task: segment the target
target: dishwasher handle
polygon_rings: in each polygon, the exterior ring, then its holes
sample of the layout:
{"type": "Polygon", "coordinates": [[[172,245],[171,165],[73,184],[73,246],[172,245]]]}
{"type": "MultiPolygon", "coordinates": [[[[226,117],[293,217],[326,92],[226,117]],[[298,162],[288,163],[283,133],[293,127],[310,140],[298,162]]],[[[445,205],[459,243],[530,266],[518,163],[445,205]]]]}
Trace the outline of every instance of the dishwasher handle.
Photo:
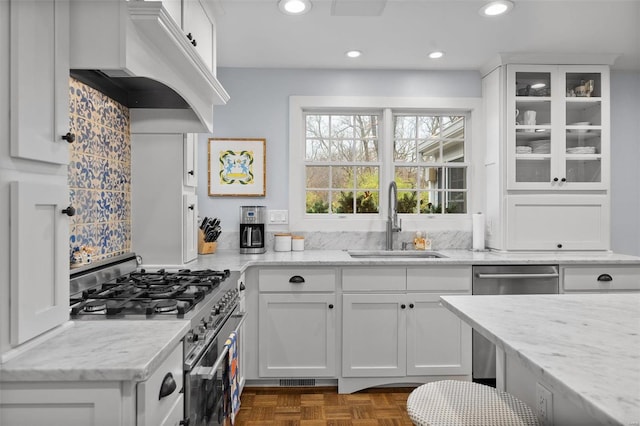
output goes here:
{"type": "Polygon", "coordinates": [[[559,278],[559,273],[503,273],[493,274],[483,273],[479,273],[475,275],[479,279],[520,279],[543,278],[559,278]]]}

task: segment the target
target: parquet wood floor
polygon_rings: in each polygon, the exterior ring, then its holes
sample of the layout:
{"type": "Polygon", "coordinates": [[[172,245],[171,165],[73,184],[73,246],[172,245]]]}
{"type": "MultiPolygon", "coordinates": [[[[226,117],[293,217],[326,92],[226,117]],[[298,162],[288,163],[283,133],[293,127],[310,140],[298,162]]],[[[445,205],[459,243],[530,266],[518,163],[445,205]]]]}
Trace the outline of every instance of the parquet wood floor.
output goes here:
{"type": "Polygon", "coordinates": [[[244,389],[241,398],[241,406],[235,426],[412,426],[406,410],[406,400],[413,388],[380,388],[361,391],[351,394],[338,394],[336,387],[282,388],[249,387],[244,389]]]}

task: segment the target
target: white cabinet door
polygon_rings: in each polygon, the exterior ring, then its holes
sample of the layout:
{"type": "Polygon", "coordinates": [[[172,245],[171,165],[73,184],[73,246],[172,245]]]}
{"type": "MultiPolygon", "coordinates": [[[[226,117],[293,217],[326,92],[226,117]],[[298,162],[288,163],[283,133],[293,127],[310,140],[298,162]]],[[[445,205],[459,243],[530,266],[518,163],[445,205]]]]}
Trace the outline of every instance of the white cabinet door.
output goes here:
{"type": "Polygon", "coordinates": [[[471,328],[451,312],[440,304],[440,294],[413,293],[407,295],[408,306],[407,315],[407,375],[471,375],[471,328]]]}
{"type": "Polygon", "coordinates": [[[377,377],[404,376],[406,372],[406,307],[404,294],[343,294],[342,376],[347,377],[377,377]]]}
{"type": "Polygon", "coordinates": [[[335,293],[314,294],[308,293],[262,293],[259,297],[259,338],[258,345],[260,377],[335,377],[335,350],[336,322],[335,293]]]}
{"type": "Polygon", "coordinates": [[[67,185],[44,184],[15,181],[11,183],[11,302],[11,340],[14,345],[22,343],[67,321],[69,313],[69,235],[70,219],[61,211],[69,206],[69,194],[67,185]]]}
{"type": "Polygon", "coordinates": [[[199,0],[183,1],[183,30],[209,70],[213,70],[213,38],[214,36],[212,23],[199,0]]]}
{"type": "Polygon", "coordinates": [[[533,196],[525,195],[517,196],[513,195],[507,199],[507,248],[514,250],[606,250],[609,246],[609,215],[606,195],[544,195],[533,196]]]}
{"type": "Polygon", "coordinates": [[[193,133],[185,134],[184,149],[184,185],[187,187],[196,187],[198,178],[197,173],[197,147],[198,135],[193,133]]]}
{"type": "Polygon", "coordinates": [[[69,158],[68,142],[62,139],[69,131],[69,1],[54,0],[50,1],[32,1],[12,0],[11,7],[10,43],[11,119],[10,129],[11,137],[11,156],[58,164],[68,164],[69,158]]]}
{"type": "Polygon", "coordinates": [[[197,218],[198,214],[197,201],[197,194],[183,194],[183,210],[184,214],[183,227],[183,260],[185,263],[196,259],[198,254],[197,250],[198,246],[198,233],[197,218]]]}

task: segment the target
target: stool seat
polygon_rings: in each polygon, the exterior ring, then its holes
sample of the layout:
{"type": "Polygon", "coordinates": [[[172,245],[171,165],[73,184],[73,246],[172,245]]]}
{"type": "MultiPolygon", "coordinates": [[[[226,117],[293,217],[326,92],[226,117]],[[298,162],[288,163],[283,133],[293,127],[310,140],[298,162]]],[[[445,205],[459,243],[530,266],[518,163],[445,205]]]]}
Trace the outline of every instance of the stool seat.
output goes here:
{"type": "Polygon", "coordinates": [[[520,426],[539,425],[537,418],[531,409],[524,403],[510,394],[488,386],[472,382],[445,380],[425,384],[418,387],[411,392],[407,400],[407,408],[409,417],[416,426],[520,426]]]}

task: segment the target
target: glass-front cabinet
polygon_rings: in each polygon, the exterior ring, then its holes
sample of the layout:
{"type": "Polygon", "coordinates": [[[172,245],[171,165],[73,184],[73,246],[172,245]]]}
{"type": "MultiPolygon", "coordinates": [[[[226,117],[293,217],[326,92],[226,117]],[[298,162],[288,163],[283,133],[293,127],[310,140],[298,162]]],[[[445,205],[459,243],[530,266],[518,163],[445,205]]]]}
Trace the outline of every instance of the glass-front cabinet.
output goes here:
{"type": "Polygon", "coordinates": [[[609,123],[609,72],[606,66],[586,66],[508,65],[507,70],[507,128],[508,189],[574,190],[579,189],[603,190],[608,187],[609,123]]]}

